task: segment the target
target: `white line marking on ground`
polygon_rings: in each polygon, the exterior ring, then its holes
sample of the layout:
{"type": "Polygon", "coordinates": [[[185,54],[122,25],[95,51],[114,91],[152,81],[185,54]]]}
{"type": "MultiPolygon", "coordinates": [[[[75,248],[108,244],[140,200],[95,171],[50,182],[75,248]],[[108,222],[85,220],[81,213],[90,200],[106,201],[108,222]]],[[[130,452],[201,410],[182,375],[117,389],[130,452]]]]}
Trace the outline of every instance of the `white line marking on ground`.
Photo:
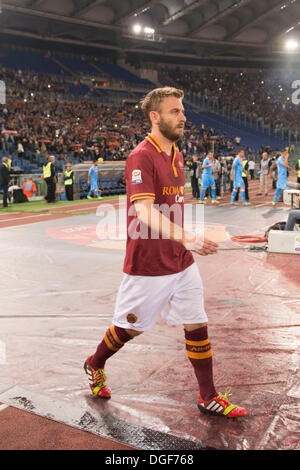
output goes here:
{"type": "Polygon", "coordinates": [[[31,215],[24,217],[14,218],[4,219],[0,219],[0,223],[5,222],[7,222],[15,220],[21,220],[31,218],[44,216],[49,215],[53,215],[51,214],[44,214],[38,213],[40,214],[31,215]]]}

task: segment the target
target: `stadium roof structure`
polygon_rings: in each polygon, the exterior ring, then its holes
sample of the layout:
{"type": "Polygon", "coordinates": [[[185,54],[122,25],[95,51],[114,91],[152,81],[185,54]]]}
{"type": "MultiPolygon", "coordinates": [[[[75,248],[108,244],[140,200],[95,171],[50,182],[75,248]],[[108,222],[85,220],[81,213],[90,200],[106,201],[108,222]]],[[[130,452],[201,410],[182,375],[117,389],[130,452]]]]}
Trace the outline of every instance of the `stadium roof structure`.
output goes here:
{"type": "MultiPolygon", "coordinates": [[[[222,63],[227,61],[258,62],[280,62],[287,53],[283,45],[286,39],[296,39],[300,34],[300,0],[135,0],[3,0],[1,5],[0,24],[0,34],[8,39],[15,37],[36,40],[50,44],[70,45],[73,52],[85,50],[87,54],[95,50],[104,51],[116,57],[141,57],[145,60],[170,61],[176,62],[189,61],[193,63],[210,60],[222,63]]],[[[300,54],[293,54],[293,61],[298,62],[300,54]]]]}

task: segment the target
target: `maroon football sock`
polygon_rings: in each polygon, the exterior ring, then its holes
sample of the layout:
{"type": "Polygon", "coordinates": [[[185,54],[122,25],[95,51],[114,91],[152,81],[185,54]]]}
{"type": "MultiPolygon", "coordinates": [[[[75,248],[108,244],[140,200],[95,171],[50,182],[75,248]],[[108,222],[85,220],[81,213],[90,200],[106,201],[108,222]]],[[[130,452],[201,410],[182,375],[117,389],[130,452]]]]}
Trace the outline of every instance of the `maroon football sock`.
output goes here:
{"type": "Polygon", "coordinates": [[[206,401],[212,399],[216,394],[213,378],[212,355],[212,351],[208,337],[207,326],[206,326],[190,331],[184,330],[187,355],[193,367],[199,385],[199,389],[202,399],[206,401]]]}
{"type": "Polygon", "coordinates": [[[125,343],[133,338],[126,332],[126,330],[117,326],[113,325],[106,332],[103,339],[100,344],[99,344],[95,353],[92,357],[90,361],[91,366],[95,369],[103,369],[105,364],[106,360],[117,352],[123,347],[125,343]]]}

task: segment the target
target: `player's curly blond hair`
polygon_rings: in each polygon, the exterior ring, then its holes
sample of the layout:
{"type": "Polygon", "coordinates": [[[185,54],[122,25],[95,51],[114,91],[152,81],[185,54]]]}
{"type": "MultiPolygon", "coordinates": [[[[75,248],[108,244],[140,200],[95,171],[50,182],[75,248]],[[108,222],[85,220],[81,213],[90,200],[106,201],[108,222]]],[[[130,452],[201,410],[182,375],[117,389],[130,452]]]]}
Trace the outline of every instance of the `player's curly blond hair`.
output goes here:
{"type": "Polygon", "coordinates": [[[168,97],[175,97],[182,100],[184,97],[184,91],[173,87],[163,87],[161,88],[157,88],[150,91],[141,101],[141,109],[143,110],[145,118],[146,118],[150,125],[152,124],[150,118],[150,111],[159,111],[160,104],[162,100],[168,97]]]}

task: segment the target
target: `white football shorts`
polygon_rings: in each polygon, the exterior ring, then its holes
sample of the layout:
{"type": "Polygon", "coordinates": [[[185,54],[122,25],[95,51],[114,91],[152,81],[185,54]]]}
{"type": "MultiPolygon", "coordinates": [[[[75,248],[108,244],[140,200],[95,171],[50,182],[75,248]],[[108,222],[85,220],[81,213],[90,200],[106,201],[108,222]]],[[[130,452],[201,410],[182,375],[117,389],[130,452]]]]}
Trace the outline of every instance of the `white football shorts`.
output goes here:
{"type": "Polygon", "coordinates": [[[150,330],[154,327],[159,316],[169,325],[176,325],[206,323],[208,320],[204,307],[203,288],[202,280],[197,266],[194,262],[193,264],[180,273],[160,276],[140,276],[124,274],[117,296],[113,321],[113,324],[122,328],[131,329],[138,331],[145,331],[150,330]]]}

